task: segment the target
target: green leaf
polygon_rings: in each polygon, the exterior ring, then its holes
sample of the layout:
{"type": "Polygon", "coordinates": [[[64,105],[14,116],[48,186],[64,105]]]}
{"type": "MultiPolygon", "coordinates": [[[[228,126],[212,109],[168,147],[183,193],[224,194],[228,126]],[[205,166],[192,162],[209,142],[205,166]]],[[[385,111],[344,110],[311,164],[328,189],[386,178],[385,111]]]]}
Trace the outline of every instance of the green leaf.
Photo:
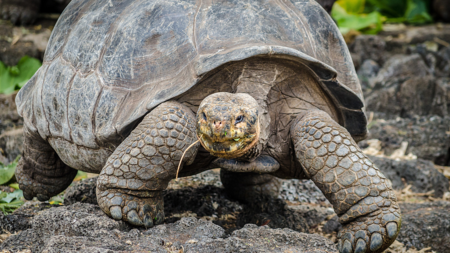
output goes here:
{"type": "Polygon", "coordinates": [[[26,56],[23,56],[20,60],[16,66],[7,66],[0,61],[0,93],[4,93],[6,94],[13,93],[17,89],[21,88],[35,73],[41,65],[40,60],[26,56]]]}
{"type": "Polygon", "coordinates": [[[433,21],[428,9],[429,4],[429,0],[367,0],[368,4],[367,3],[366,10],[371,9],[379,11],[383,15],[388,16],[388,22],[398,23],[401,22],[405,22],[413,24],[418,24],[429,23],[433,21]]]}
{"type": "Polygon", "coordinates": [[[12,180],[10,179],[13,179],[15,172],[16,167],[18,162],[18,160],[20,157],[19,155],[13,162],[6,166],[0,163],[0,185],[2,185],[6,184],[12,180]]]}
{"type": "Polygon", "coordinates": [[[59,195],[52,197],[49,201],[50,204],[55,205],[62,205],[64,202],[64,195],[59,195]]]}
{"type": "Polygon", "coordinates": [[[373,6],[375,10],[388,17],[388,18],[395,17],[393,18],[399,17],[403,17],[405,13],[406,7],[407,9],[407,4],[406,0],[367,0],[368,4],[373,6]]]}
{"type": "Polygon", "coordinates": [[[6,215],[11,213],[25,203],[21,200],[16,200],[9,203],[0,203],[0,210],[6,215]]]}
{"type": "Polygon", "coordinates": [[[429,23],[433,21],[433,20],[429,13],[428,12],[428,7],[427,3],[423,0],[408,0],[407,3],[407,8],[405,14],[405,18],[406,22],[413,24],[420,24],[429,23]]]}
{"type": "Polygon", "coordinates": [[[77,173],[77,174],[73,181],[79,181],[87,178],[87,173],[79,170],[77,173]]]}
{"type": "Polygon", "coordinates": [[[21,81],[16,83],[18,85],[23,82],[22,86],[19,86],[20,88],[32,77],[41,66],[42,65],[40,61],[38,59],[27,56],[25,56],[21,58],[17,65],[20,70],[20,73],[21,81]]]}
{"type": "Polygon", "coordinates": [[[18,67],[16,66],[14,66],[10,68],[10,73],[12,76],[16,76],[19,75],[20,71],[18,67]]]}
{"type": "Polygon", "coordinates": [[[23,193],[21,190],[17,190],[12,193],[8,193],[0,191],[0,209],[5,215],[11,213],[18,208],[25,202],[20,199],[23,197],[23,193]]]}
{"type": "Polygon", "coordinates": [[[13,184],[9,184],[9,188],[10,187],[14,189],[19,190],[20,188],[19,189],[19,184],[17,183],[11,183],[13,184]]]}
{"type": "Polygon", "coordinates": [[[11,193],[7,193],[7,195],[1,199],[0,198],[0,202],[6,203],[10,203],[14,200],[20,200],[21,197],[23,197],[23,192],[20,190],[15,190],[15,191],[11,193]]]}
{"type": "Polygon", "coordinates": [[[342,7],[347,13],[352,14],[358,14],[363,13],[363,12],[365,8],[365,0],[338,0],[336,3],[342,7]]]}
{"type": "Polygon", "coordinates": [[[382,26],[384,22],[388,22],[397,23],[404,22],[412,24],[420,24],[429,23],[433,21],[428,9],[429,4],[429,0],[339,0],[335,2],[332,11],[332,16],[336,21],[339,27],[340,31],[344,34],[352,30],[358,31],[371,34],[376,33],[382,30],[382,26]]]}
{"type": "Polygon", "coordinates": [[[354,30],[361,31],[365,33],[376,33],[382,30],[382,24],[386,19],[381,14],[377,12],[373,12],[368,14],[349,14],[337,1],[333,7],[332,12],[332,16],[336,21],[339,27],[340,31],[344,34],[350,31],[350,30],[354,30]]]}

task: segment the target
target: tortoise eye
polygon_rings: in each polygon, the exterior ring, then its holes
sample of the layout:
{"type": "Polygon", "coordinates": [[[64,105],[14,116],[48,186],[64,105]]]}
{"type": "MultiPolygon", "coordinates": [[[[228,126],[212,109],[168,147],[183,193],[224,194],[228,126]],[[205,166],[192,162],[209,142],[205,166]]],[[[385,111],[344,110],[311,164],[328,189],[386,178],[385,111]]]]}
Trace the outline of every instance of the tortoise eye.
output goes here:
{"type": "Polygon", "coordinates": [[[202,111],[202,116],[203,120],[207,121],[207,118],[205,113],[203,112],[202,111]]]}
{"type": "Polygon", "coordinates": [[[244,116],[241,115],[237,117],[235,121],[235,124],[237,124],[243,121],[244,117],[244,116]]]}

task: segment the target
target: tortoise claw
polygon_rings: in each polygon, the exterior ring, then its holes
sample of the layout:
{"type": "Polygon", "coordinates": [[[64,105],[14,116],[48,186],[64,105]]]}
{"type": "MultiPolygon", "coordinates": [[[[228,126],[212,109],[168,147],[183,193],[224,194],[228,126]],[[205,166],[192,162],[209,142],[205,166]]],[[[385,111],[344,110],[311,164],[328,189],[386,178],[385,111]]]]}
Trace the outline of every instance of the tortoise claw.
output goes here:
{"type": "Polygon", "coordinates": [[[142,221],[138,215],[136,211],[137,210],[132,210],[127,213],[127,219],[130,224],[137,226],[143,226],[143,222],[142,221]]]}
{"type": "Polygon", "coordinates": [[[142,226],[149,228],[161,223],[164,221],[163,198],[159,196],[149,198],[147,197],[137,197],[122,193],[117,190],[108,190],[102,191],[97,188],[97,193],[99,204],[103,211],[115,220],[123,220],[135,226],[142,226]]]}
{"type": "Polygon", "coordinates": [[[122,211],[120,206],[114,206],[110,208],[110,213],[112,218],[117,220],[121,220],[122,218],[122,211]]]}
{"type": "Polygon", "coordinates": [[[365,253],[366,251],[366,242],[362,239],[358,239],[357,244],[356,242],[355,253],[365,253]]]}
{"type": "Polygon", "coordinates": [[[393,221],[391,215],[379,213],[380,214],[370,216],[362,217],[357,220],[350,223],[343,227],[343,228],[338,235],[338,248],[341,253],[347,252],[350,253],[368,253],[381,252],[387,248],[396,238],[398,234],[401,221],[400,214],[393,221]]]}
{"type": "Polygon", "coordinates": [[[352,245],[350,241],[346,240],[343,243],[341,252],[344,253],[352,253],[353,249],[352,251],[352,245]]]}

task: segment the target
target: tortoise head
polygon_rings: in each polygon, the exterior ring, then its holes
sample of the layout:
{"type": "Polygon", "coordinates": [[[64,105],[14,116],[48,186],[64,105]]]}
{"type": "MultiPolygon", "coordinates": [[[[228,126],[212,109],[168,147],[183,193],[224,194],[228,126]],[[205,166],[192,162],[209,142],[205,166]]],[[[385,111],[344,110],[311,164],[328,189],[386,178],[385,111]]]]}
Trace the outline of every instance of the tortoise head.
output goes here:
{"type": "Polygon", "coordinates": [[[203,100],[199,107],[197,114],[197,134],[203,147],[213,155],[219,157],[230,159],[239,157],[243,155],[251,148],[256,145],[258,140],[260,131],[259,120],[259,106],[256,100],[248,94],[240,93],[235,94],[223,92],[219,92],[208,96],[203,100]]]}

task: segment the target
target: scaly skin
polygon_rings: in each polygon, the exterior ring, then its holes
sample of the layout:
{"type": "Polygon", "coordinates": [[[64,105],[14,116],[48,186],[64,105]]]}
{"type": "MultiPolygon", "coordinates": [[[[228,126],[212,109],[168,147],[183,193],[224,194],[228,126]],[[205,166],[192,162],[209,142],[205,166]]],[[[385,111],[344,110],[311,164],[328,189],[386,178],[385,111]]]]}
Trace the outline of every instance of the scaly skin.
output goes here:
{"type": "Polygon", "coordinates": [[[273,176],[267,173],[266,169],[275,168],[279,168],[279,165],[275,160],[273,164],[258,163],[257,157],[262,158],[260,155],[261,150],[257,148],[260,133],[259,110],[259,106],[256,100],[250,95],[243,93],[238,93],[234,94],[225,92],[219,92],[206,97],[202,102],[199,107],[197,115],[197,133],[202,144],[212,155],[227,159],[229,165],[224,162],[219,163],[221,168],[221,180],[228,194],[234,198],[245,201],[251,201],[257,199],[262,195],[278,196],[281,188],[281,181],[273,176]],[[249,166],[252,162],[256,164],[253,167],[249,166]],[[249,173],[243,171],[253,171],[249,173]],[[246,166],[252,167],[251,170],[246,166]]]}
{"type": "Polygon", "coordinates": [[[36,133],[32,133],[24,126],[24,137],[23,154],[17,166],[15,174],[25,199],[30,200],[34,197],[36,197],[41,201],[45,201],[66,189],[72,182],[77,173],[77,170],[71,168],[62,162],[53,148],[36,133]]]}
{"type": "Polygon", "coordinates": [[[248,94],[242,93],[233,94],[224,92],[217,92],[205,98],[200,105],[197,114],[197,134],[203,146],[207,150],[213,155],[219,157],[229,159],[241,157],[250,151],[250,150],[258,141],[260,131],[259,116],[259,106],[256,100],[248,94]]]}
{"type": "Polygon", "coordinates": [[[351,137],[347,130],[331,119],[327,113],[317,110],[308,113],[291,126],[291,134],[294,144],[296,157],[303,166],[306,173],[322,191],[333,206],[335,211],[338,215],[340,221],[344,226],[338,235],[339,242],[338,247],[341,252],[353,252],[358,253],[381,252],[394,242],[398,234],[401,224],[401,214],[390,182],[361,151],[351,137]]]}
{"type": "MultiPolygon", "coordinates": [[[[174,178],[180,160],[184,151],[197,140],[195,133],[195,117],[190,109],[176,102],[167,102],[160,105],[145,116],[143,120],[117,148],[108,159],[97,181],[97,196],[98,202],[103,211],[114,219],[127,221],[133,225],[151,227],[164,221],[164,214],[162,190],[166,189],[169,181],[174,178]]],[[[186,152],[183,163],[188,165],[192,163],[196,155],[199,145],[198,143],[186,152]]]]}

